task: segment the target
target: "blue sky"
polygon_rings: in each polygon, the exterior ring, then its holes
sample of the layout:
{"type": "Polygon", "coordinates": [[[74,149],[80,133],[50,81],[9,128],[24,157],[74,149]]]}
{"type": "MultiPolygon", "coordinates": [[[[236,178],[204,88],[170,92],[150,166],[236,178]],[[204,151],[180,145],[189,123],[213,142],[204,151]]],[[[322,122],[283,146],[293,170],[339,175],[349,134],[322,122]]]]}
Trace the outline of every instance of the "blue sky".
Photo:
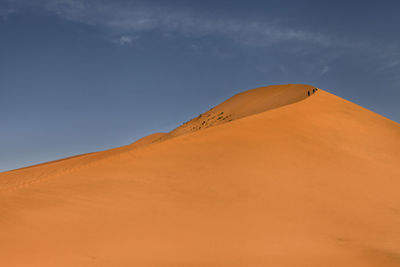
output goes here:
{"type": "Polygon", "coordinates": [[[170,130],[233,95],[244,90],[274,84],[301,83],[311,84],[350,100],[396,121],[400,122],[400,53],[398,28],[400,24],[400,3],[396,1],[245,1],[200,1],[57,0],[0,0],[0,171],[12,169],[81,153],[96,151],[127,144],[150,133],[170,130]]]}

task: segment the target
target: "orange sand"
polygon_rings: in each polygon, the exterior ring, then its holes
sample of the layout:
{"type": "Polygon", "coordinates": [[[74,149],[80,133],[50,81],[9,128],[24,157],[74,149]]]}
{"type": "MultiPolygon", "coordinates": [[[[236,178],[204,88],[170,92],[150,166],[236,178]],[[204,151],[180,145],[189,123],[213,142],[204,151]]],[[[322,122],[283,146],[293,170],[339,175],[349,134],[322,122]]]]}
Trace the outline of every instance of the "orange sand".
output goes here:
{"type": "Polygon", "coordinates": [[[106,151],[82,155],[0,174],[0,266],[175,266],[275,266],[305,266],[309,267],[334,266],[400,266],[400,128],[398,124],[352,103],[321,90],[307,98],[307,91],[314,87],[303,85],[285,85],[254,89],[236,96],[169,133],[151,135],[131,145],[106,151]]]}

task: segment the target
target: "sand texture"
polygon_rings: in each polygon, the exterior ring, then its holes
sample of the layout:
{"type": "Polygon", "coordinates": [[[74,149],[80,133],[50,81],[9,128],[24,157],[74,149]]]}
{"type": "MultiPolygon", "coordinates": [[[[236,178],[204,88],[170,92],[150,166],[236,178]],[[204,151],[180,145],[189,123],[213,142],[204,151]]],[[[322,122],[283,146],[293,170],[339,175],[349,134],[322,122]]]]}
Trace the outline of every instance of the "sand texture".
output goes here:
{"type": "Polygon", "coordinates": [[[312,93],[313,85],[281,85],[254,89],[235,96],[168,133],[161,133],[148,136],[131,145],[101,152],[91,153],[8,172],[0,173],[0,266],[62,266],[209,267],[305,266],[316,267],[400,266],[400,124],[322,90],[312,93]]]}

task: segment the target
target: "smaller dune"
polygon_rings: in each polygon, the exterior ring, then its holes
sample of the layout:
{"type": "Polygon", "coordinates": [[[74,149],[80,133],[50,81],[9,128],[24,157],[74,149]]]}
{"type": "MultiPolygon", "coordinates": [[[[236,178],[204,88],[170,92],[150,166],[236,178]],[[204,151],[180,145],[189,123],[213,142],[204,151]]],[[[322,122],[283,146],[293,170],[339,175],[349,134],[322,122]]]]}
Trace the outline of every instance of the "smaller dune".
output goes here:
{"type": "Polygon", "coordinates": [[[83,154],[56,160],[35,165],[14,170],[6,172],[3,172],[0,181],[0,189],[12,190],[34,183],[45,180],[48,176],[60,175],[83,167],[100,163],[102,161],[137,148],[151,143],[165,135],[165,133],[154,133],[140,139],[129,145],[124,146],[102,151],[83,154]]]}

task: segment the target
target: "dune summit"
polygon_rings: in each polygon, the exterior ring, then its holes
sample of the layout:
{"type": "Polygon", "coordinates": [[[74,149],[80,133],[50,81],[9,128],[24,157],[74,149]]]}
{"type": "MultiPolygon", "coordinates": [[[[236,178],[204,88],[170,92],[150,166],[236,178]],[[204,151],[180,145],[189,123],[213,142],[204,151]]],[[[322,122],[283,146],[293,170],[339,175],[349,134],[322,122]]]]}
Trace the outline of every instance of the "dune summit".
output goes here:
{"type": "Polygon", "coordinates": [[[174,130],[164,136],[164,138],[174,137],[180,135],[218,125],[248,116],[263,112],[300,101],[315,93],[316,88],[306,85],[301,85],[292,84],[288,85],[278,85],[253,89],[238,94],[232,97],[220,104],[186,123],[174,130]]]}
{"type": "Polygon", "coordinates": [[[0,174],[0,258],[2,266],[261,266],[400,266],[400,128],[399,124],[327,92],[308,85],[283,85],[253,89],[235,96],[170,132],[151,135],[127,146],[100,152],[81,155],[0,174]]]}

